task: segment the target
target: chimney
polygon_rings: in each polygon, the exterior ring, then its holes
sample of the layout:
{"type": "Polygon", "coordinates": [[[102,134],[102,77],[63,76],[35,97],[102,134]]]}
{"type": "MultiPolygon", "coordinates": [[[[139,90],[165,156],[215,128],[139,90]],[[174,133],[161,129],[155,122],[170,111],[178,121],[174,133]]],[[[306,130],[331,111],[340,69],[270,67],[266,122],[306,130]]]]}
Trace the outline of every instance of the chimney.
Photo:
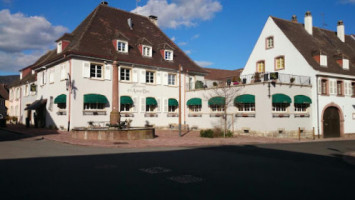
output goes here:
{"type": "Polygon", "coordinates": [[[101,5],[108,5],[108,2],[107,1],[103,1],[102,0],[101,5]]]}
{"type": "Polygon", "coordinates": [[[345,42],[345,30],[344,25],[342,20],[339,20],[337,24],[337,35],[339,39],[343,42],[345,42]]]}
{"type": "Polygon", "coordinates": [[[150,15],[149,18],[149,20],[157,26],[158,26],[158,17],[153,15],[150,15]]]}
{"type": "Polygon", "coordinates": [[[298,23],[297,16],[295,15],[293,15],[291,21],[295,23],[298,23]]]}
{"type": "Polygon", "coordinates": [[[305,15],[304,24],[305,29],[311,36],[313,33],[313,29],[312,16],[310,11],[307,11],[305,15]]]}

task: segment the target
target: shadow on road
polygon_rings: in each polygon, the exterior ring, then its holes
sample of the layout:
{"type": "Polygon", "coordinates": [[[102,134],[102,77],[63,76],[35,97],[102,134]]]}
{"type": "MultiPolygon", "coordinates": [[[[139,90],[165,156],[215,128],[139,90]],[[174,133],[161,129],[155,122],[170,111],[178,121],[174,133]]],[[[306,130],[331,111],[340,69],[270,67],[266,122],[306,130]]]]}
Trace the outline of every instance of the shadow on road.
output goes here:
{"type": "MultiPolygon", "coordinates": [[[[44,128],[27,128],[23,125],[9,125],[5,128],[0,128],[0,142],[9,141],[21,140],[22,139],[35,137],[47,135],[58,134],[60,133],[56,130],[52,130],[44,128]]],[[[40,139],[42,138],[37,138],[40,139]]]]}
{"type": "Polygon", "coordinates": [[[0,186],[4,199],[86,199],[189,199],[328,199],[351,199],[354,195],[355,168],[343,162],[338,153],[333,156],[324,156],[263,148],[251,145],[244,146],[231,146],[200,148],[174,151],[112,154],[104,155],[71,156],[6,160],[0,160],[0,186]]]}

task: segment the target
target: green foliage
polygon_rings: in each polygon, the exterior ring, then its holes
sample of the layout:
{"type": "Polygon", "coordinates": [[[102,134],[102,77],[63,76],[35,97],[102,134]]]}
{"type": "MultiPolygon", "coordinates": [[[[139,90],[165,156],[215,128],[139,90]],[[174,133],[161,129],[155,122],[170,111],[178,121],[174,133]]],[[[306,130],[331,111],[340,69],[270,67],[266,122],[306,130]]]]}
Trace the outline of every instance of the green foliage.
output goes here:
{"type": "MultiPolygon", "coordinates": [[[[219,138],[224,137],[224,132],[223,130],[219,128],[214,128],[216,129],[211,130],[213,129],[201,130],[200,133],[200,137],[213,138],[219,138]]],[[[233,137],[233,133],[231,131],[227,130],[226,133],[225,137],[233,137]]]]}
{"type": "Polygon", "coordinates": [[[195,84],[195,89],[203,89],[204,87],[204,85],[202,81],[196,81],[195,84]]]}

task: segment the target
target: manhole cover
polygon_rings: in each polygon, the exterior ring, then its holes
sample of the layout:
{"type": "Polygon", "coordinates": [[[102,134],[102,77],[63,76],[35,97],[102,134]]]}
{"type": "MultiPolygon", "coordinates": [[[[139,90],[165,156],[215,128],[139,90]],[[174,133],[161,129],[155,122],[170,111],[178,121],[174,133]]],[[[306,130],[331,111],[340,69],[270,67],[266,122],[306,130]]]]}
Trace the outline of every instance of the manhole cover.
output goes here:
{"type": "Polygon", "coordinates": [[[139,170],[142,171],[146,173],[153,174],[166,173],[171,171],[171,170],[166,168],[160,167],[154,167],[150,168],[143,168],[139,170]]]}
{"type": "Polygon", "coordinates": [[[201,182],[204,180],[202,178],[191,176],[193,175],[185,175],[181,176],[169,177],[168,179],[172,180],[172,181],[184,184],[194,183],[201,182]]]}

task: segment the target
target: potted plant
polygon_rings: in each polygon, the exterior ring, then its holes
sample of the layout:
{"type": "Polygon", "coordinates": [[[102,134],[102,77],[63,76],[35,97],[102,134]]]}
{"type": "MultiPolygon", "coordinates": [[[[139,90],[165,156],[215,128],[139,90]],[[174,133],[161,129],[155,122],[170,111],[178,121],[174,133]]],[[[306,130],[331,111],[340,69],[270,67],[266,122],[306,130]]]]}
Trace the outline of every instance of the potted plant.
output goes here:
{"type": "Polygon", "coordinates": [[[295,78],[293,77],[290,78],[290,83],[293,83],[295,80],[295,78]]]}
{"type": "Polygon", "coordinates": [[[259,72],[255,72],[254,77],[254,82],[260,82],[261,81],[260,78],[260,73],[259,72]]]}

